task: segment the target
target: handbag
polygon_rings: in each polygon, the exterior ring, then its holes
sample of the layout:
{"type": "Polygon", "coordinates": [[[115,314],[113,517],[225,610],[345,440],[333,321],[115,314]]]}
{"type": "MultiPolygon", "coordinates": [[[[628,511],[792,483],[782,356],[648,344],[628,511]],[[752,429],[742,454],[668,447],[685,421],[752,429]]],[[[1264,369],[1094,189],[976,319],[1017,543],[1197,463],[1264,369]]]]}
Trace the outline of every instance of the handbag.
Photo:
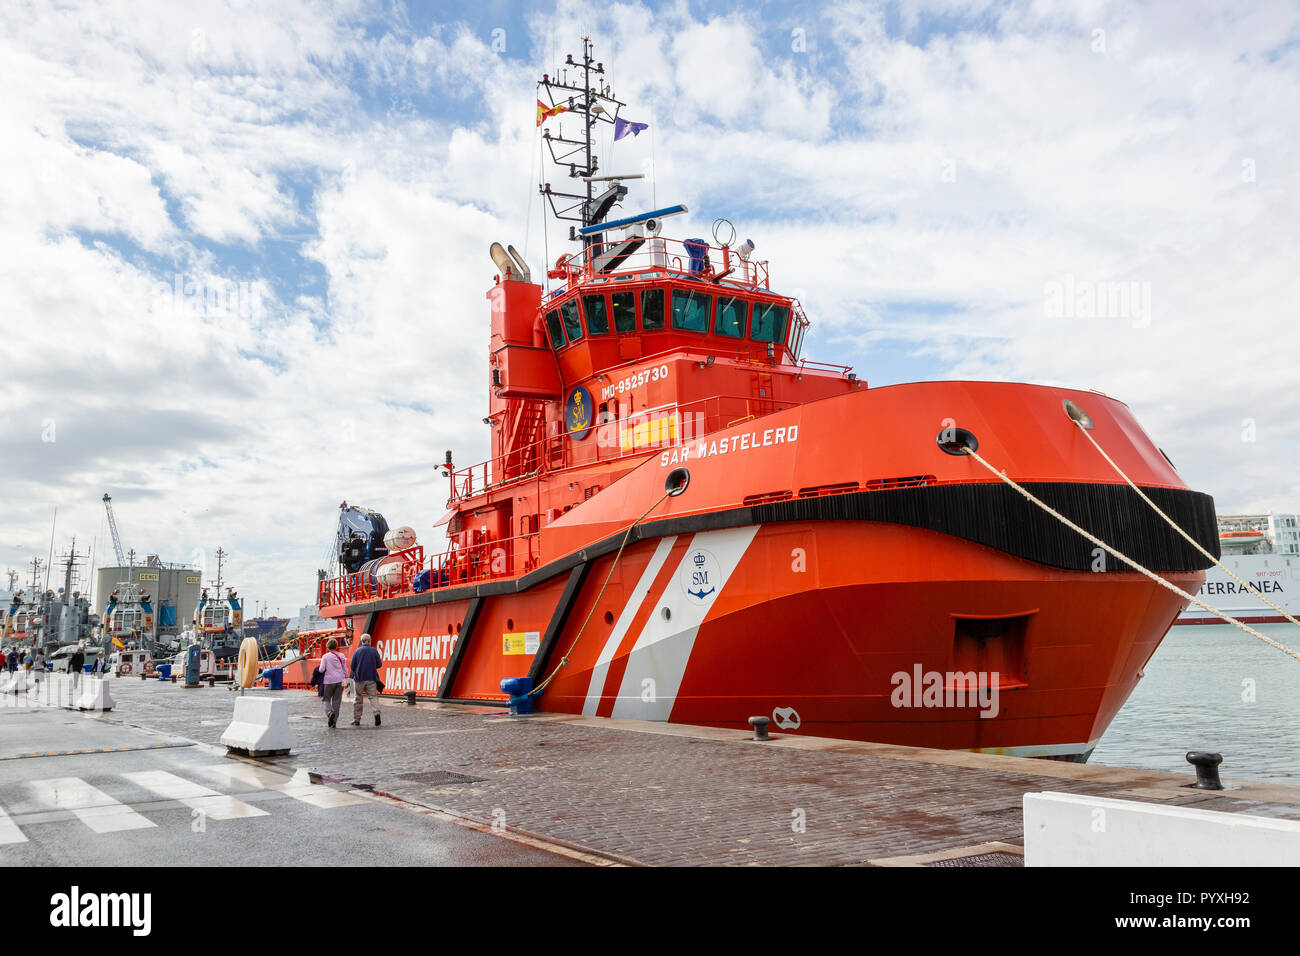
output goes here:
{"type": "Polygon", "coordinates": [[[382,681],[377,679],[376,682],[377,691],[382,694],[386,685],[382,681]]]}

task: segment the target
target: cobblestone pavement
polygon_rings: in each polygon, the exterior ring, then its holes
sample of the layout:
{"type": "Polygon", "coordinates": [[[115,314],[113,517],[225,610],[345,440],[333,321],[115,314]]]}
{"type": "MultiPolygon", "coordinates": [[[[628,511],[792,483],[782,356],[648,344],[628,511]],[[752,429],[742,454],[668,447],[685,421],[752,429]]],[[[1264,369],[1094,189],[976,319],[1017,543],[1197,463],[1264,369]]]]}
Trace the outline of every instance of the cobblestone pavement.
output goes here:
{"type": "MultiPolygon", "coordinates": [[[[935,863],[938,856],[979,856],[981,864],[1020,862],[1023,793],[1056,790],[1300,819],[1300,789],[1257,783],[1219,795],[1186,789],[1192,776],[788,736],[757,744],[743,732],[553,715],[510,718],[499,708],[385,701],[382,727],[373,728],[368,705],[363,727],[350,727],[351,703],[345,703],[339,729],[328,730],[315,692],[284,691],[299,746],[277,765],[316,770],[329,781],[349,782],[415,804],[630,862],[654,865],[815,865],[935,863]]],[[[112,682],[119,707],[104,718],[217,745],[233,710],[233,693],[222,686],[187,690],[177,685],[122,679],[112,682]]]]}

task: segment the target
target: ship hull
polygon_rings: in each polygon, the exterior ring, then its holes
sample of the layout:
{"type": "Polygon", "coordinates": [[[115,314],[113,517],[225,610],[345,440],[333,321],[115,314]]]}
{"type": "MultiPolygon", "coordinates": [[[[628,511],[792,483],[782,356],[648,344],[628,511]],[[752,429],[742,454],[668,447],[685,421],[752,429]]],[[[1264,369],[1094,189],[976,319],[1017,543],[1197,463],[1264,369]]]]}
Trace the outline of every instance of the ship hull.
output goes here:
{"type": "MultiPolygon", "coordinates": [[[[1099,574],[1051,569],[937,532],[870,522],[808,522],[732,528],[648,539],[625,551],[611,577],[612,555],[594,563],[544,658],[541,640],[565,593],[566,575],[525,591],[422,607],[382,610],[354,621],[354,628],[368,627],[383,658],[386,694],[503,703],[502,678],[555,674],[535,706],[554,712],[747,729],[750,716],[768,717],[774,732],[1065,759],[1087,759],[1185,602],[1136,573],[1099,574]],[[453,651],[471,613],[473,635],[451,673],[453,651]],[[701,598],[693,577],[701,572],[713,591],[701,598]],[[695,570],[699,555],[705,555],[705,572],[695,570]]],[[[1167,577],[1185,590],[1198,587],[1201,571],[1167,577]]]]}
{"type": "MultiPolygon", "coordinates": [[[[964,456],[945,455],[935,444],[936,423],[976,422],[983,455],[1007,464],[1027,491],[1188,593],[1204,581],[1203,559],[1076,437],[1061,408],[1065,399],[1086,402],[1101,440],[1162,509],[1208,547],[1218,547],[1212,499],[1187,490],[1120,403],[1080,392],[994,383],[931,383],[848,395],[778,412],[662,452],[541,530],[543,550],[555,557],[522,575],[457,579],[430,592],[330,600],[337,587],[322,587],[322,614],[341,619],[354,636],[368,631],[382,654],[387,695],[505,703],[501,680],[528,676],[542,691],[530,701],[542,711],[748,729],[751,717],[766,717],[773,732],[1075,760],[1087,759],[1187,600],[1124,565],[964,456]],[[673,470],[690,469],[689,485],[680,497],[662,498],[673,470]]],[[[298,665],[288,679],[306,684],[315,658],[298,665]]]]}
{"type": "MultiPolygon", "coordinates": [[[[1238,555],[1223,554],[1222,563],[1235,574],[1236,579],[1217,567],[1207,569],[1204,582],[1196,593],[1198,598],[1244,624],[1285,623],[1288,619],[1263,602],[1261,594],[1292,617],[1300,615],[1300,581],[1296,580],[1300,567],[1300,557],[1271,552],[1262,554],[1238,555]],[[1253,594],[1239,582],[1238,578],[1250,584],[1260,595],[1253,594]]],[[[1224,621],[1197,605],[1190,605],[1174,622],[1178,625],[1220,625],[1224,621]]]]}

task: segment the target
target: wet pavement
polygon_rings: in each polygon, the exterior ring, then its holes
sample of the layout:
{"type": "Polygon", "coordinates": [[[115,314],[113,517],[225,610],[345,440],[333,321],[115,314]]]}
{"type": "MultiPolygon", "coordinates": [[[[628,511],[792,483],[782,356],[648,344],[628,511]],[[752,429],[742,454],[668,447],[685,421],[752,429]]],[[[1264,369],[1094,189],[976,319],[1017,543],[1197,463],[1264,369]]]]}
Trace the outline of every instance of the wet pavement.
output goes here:
{"type": "MultiPolygon", "coordinates": [[[[283,691],[298,744],[288,757],[241,762],[246,766],[316,774],[326,789],[371,795],[369,814],[377,806],[464,828],[481,840],[531,840],[523,850],[548,845],[580,851],[582,861],[664,865],[1018,865],[1023,842],[1021,801],[1025,793],[1052,790],[1300,819],[1300,789],[1250,782],[1220,794],[1189,790],[1192,774],[1173,774],[782,735],[762,744],[737,731],[556,715],[506,716],[501,708],[385,701],[382,727],[373,727],[368,704],[362,727],[351,727],[351,704],[345,703],[340,728],[330,730],[313,691],[283,691]]],[[[188,690],[173,684],[123,679],[112,684],[118,707],[98,721],[147,733],[155,742],[190,741],[210,764],[233,709],[234,693],[221,685],[188,690]]],[[[134,760],[182,759],[178,748],[125,755],[134,760]]],[[[7,738],[10,717],[0,712],[0,745],[13,749],[7,738]]],[[[101,739],[87,729],[86,748],[101,739]]],[[[0,805],[4,805],[4,777],[0,775],[0,805]]],[[[47,759],[121,759],[115,756],[47,759]]],[[[410,862],[401,851],[390,862],[410,862]]]]}
{"type": "Polygon", "coordinates": [[[0,710],[0,866],[261,866],[270,865],[353,866],[357,865],[552,866],[582,865],[572,854],[559,855],[547,847],[526,845],[342,785],[313,784],[305,776],[295,780],[290,767],[227,758],[225,748],[124,725],[107,717],[48,707],[22,707],[10,696],[0,710]]]}

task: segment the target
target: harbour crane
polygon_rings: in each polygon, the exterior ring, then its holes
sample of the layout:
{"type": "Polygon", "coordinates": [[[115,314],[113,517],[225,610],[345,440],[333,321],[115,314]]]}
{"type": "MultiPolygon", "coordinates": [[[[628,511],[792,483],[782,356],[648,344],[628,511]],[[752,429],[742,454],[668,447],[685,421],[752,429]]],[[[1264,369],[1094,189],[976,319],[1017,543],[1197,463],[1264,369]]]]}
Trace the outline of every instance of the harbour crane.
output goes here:
{"type": "Polygon", "coordinates": [[[111,503],[111,496],[105,492],[102,499],[106,509],[108,524],[119,567],[126,565],[126,555],[124,554],[111,503]]]}

